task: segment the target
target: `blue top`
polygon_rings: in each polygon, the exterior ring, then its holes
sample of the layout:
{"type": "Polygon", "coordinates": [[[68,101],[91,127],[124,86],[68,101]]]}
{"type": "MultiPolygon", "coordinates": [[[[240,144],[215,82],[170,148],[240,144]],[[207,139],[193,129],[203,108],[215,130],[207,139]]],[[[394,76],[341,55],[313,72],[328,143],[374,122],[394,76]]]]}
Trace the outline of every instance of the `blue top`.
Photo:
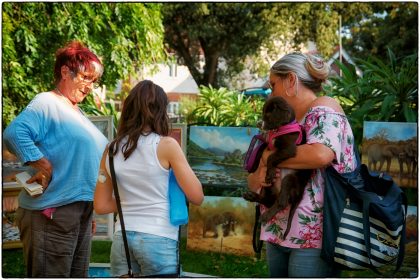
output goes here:
{"type": "Polygon", "coordinates": [[[92,201],[102,154],[108,142],[106,138],[87,117],[68,106],[65,100],[50,92],[44,92],[37,95],[29,104],[12,122],[5,130],[3,135],[5,144],[11,152],[15,153],[19,160],[25,163],[29,161],[36,161],[44,157],[50,161],[53,169],[51,182],[43,194],[34,198],[22,191],[19,196],[19,206],[26,209],[38,210],[65,205],[78,201],[92,201]]]}

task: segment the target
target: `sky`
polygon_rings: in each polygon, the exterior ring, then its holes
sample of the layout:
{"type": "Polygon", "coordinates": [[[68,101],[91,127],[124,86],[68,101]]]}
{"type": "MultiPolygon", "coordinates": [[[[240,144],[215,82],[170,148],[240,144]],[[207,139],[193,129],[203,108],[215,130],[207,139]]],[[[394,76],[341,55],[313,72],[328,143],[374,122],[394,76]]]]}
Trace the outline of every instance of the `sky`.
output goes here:
{"type": "Polygon", "coordinates": [[[381,130],[385,130],[389,138],[388,139],[392,141],[405,140],[412,138],[417,136],[417,123],[395,122],[376,122],[364,121],[364,138],[370,139],[377,135],[381,130]]]}
{"type": "Polygon", "coordinates": [[[234,127],[217,127],[195,126],[190,126],[190,139],[200,146],[205,149],[210,148],[217,148],[228,151],[232,152],[233,150],[238,149],[243,153],[247,151],[253,135],[258,134],[258,128],[234,127]]]}

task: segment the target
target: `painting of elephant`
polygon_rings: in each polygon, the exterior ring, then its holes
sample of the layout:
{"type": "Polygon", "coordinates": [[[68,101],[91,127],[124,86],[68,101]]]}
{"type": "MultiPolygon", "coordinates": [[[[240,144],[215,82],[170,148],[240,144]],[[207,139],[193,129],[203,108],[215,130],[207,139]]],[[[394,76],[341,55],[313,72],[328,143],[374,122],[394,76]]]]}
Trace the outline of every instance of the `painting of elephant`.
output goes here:
{"type": "Polygon", "coordinates": [[[404,174],[404,164],[406,165],[407,171],[405,174],[410,178],[414,178],[417,174],[418,158],[418,149],[417,142],[415,141],[408,141],[410,142],[403,146],[398,158],[400,170],[399,175],[400,178],[402,178],[404,174]]]}
{"type": "Polygon", "coordinates": [[[391,176],[395,183],[401,187],[417,188],[418,160],[418,124],[414,122],[386,122],[364,121],[363,130],[363,140],[361,144],[361,148],[362,162],[368,166],[369,170],[377,172],[384,172],[391,176]]]}
{"type": "Polygon", "coordinates": [[[386,144],[374,143],[369,145],[366,150],[368,162],[368,166],[370,170],[381,172],[379,171],[386,171],[388,174],[390,171],[391,162],[392,158],[398,159],[400,155],[402,149],[403,148],[395,144],[386,144]],[[386,161],[386,170],[382,169],[386,161]]]}
{"type": "Polygon", "coordinates": [[[216,214],[206,219],[204,223],[203,230],[203,238],[207,237],[207,232],[209,231],[213,233],[212,237],[217,239],[219,235],[218,231],[218,227],[221,226],[223,234],[224,237],[228,236],[230,233],[235,234],[235,224],[237,223],[237,219],[233,213],[231,212],[224,212],[220,214],[216,214]]]}
{"type": "Polygon", "coordinates": [[[203,204],[200,206],[190,205],[189,210],[189,219],[187,237],[187,249],[208,252],[225,252],[230,254],[252,256],[254,255],[252,240],[253,226],[255,222],[255,204],[247,201],[240,197],[205,196],[203,204]]]}

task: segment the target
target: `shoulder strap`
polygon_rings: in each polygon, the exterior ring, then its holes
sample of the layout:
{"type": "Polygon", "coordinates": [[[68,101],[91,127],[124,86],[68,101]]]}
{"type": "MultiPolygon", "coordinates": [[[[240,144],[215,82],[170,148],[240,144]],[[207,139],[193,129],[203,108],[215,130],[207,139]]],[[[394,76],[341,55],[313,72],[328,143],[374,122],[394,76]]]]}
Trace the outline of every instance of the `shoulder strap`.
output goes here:
{"type": "Polygon", "coordinates": [[[129,252],[128,243],[126,234],[124,221],[123,216],[118,188],[116,180],[115,169],[114,171],[113,152],[113,146],[112,143],[109,147],[108,156],[109,154],[109,161],[110,169],[112,180],[114,192],[115,197],[118,211],[118,213],[120,220],[121,228],[124,244],[128,269],[128,276],[130,277],[134,277],[131,265],[130,253],[129,252]]]}
{"type": "Polygon", "coordinates": [[[263,242],[264,241],[260,240],[260,236],[261,224],[259,220],[260,218],[260,205],[258,204],[256,204],[255,209],[256,209],[255,214],[255,218],[253,230],[253,238],[252,243],[254,251],[257,255],[257,258],[260,259],[261,255],[262,245],[263,247],[263,242]]]}

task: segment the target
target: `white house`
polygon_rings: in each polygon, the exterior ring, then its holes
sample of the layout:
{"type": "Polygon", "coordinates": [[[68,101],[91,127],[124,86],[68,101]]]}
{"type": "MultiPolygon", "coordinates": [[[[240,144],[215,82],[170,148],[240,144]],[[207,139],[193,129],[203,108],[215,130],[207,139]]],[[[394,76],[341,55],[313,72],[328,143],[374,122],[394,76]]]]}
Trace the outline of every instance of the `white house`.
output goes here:
{"type": "Polygon", "coordinates": [[[168,109],[168,113],[170,117],[174,117],[178,116],[179,108],[179,99],[183,96],[189,96],[193,98],[199,93],[199,89],[197,84],[188,70],[187,66],[181,65],[177,65],[175,62],[170,64],[161,64],[157,65],[157,69],[149,70],[145,70],[143,76],[142,74],[142,79],[148,79],[152,81],[160,86],[164,89],[168,96],[169,102],[168,109]]]}

